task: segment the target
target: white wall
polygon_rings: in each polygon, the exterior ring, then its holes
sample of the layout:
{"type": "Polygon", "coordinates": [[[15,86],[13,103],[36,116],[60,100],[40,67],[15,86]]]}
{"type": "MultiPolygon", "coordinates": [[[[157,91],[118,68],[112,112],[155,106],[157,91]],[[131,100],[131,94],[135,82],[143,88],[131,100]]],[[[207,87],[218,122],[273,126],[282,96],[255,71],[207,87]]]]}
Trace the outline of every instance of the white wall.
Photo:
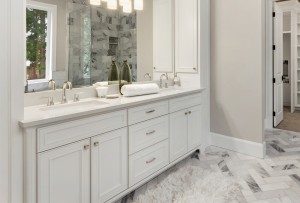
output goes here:
{"type": "Polygon", "coordinates": [[[265,109],[264,98],[265,60],[265,23],[265,2],[260,0],[229,0],[223,1],[215,0],[211,0],[211,132],[260,143],[264,141],[263,131],[264,107],[265,109]]]}

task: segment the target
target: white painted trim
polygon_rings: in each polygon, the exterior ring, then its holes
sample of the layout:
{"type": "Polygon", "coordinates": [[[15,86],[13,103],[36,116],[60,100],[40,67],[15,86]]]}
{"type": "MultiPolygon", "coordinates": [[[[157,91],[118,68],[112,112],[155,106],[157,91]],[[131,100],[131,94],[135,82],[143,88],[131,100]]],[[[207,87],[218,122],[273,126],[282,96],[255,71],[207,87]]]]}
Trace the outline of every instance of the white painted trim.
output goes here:
{"type": "Polygon", "coordinates": [[[11,3],[10,11],[10,15],[5,19],[9,19],[11,28],[9,32],[10,36],[10,66],[7,67],[10,73],[10,77],[7,85],[7,89],[10,93],[10,103],[6,105],[10,112],[10,126],[11,152],[10,177],[11,181],[10,190],[10,203],[16,203],[23,202],[23,136],[21,128],[19,126],[19,121],[24,118],[24,72],[26,54],[25,49],[26,45],[25,38],[26,25],[25,12],[25,0],[3,0],[11,3]]]}
{"type": "Polygon", "coordinates": [[[9,167],[10,163],[10,113],[10,92],[9,83],[10,73],[9,69],[10,65],[10,12],[10,0],[5,0],[1,2],[0,13],[0,27],[2,28],[2,32],[0,32],[0,42],[1,46],[0,53],[1,68],[0,81],[1,92],[0,107],[0,165],[0,175],[1,179],[0,184],[0,202],[10,202],[10,171],[9,167]]]}
{"type": "Polygon", "coordinates": [[[267,0],[266,3],[266,33],[266,55],[265,53],[266,59],[266,74],[265,82],[266,92],[265,103],[266,107],[265,118],[265,129],[272,129],[273,127],[273,52],[272,48],[273,44],[273,21],[272,17],[273,7],[273,1],[271,0],[267,0]]]}
{"type": "Polygon", "coordinates": [[[216,146],[243,154],[250,156],[261,158],[264,158],[266,153],[266,144],[264,143],[258,143],[240,139],[214,133],[211,133],[212,146],[216,146]]]}
{"type": "Polygon", "coordinates": [[[201,0],[198,6],[199,11],[200,9],[199,16],[199,25],[198,36],[199,40],[198,41],[199,59],[198,59],[200,71],[200,87],[206,89],[203,92],[203,113],[204,115],[202,119],[203,126],[203,140],[204,146],[209,146],[211,142],[210,137],[210,0],[201,0]]]}

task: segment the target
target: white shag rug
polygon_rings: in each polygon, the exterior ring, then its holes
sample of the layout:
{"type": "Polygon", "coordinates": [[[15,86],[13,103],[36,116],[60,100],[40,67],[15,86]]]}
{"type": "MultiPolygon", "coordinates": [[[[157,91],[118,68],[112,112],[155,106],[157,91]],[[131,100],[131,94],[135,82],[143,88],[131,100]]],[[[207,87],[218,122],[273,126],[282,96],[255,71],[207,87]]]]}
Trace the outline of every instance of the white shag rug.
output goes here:
{"type": "Polygon", "coordinates": [[[154,187],[146,191],[145,194],[140,194],[134,195],[133,199],[126,202],[128,203],[197,203],[235,203],[240,202],[238,197],[241,197],[241,187],[237,180],[233,178],[219,172],[203,169],[199,166],[193,166],[192,161],[190,161],[182,167],[178,169],[174,172],[170,174],[163,180],[154,187]]]}

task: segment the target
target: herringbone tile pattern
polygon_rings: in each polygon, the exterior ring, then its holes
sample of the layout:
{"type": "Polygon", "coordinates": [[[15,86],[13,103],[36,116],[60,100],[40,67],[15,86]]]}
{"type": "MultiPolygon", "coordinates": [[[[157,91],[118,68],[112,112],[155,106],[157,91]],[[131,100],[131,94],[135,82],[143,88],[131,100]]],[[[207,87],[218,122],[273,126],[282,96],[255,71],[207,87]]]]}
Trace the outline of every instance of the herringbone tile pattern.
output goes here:
{"type": "MultiPolygon", "coordinates": [[[[240,154],[230,151],[215,147],[208,147],[205,152],[201,154],[200,160],[198,163],[199,167],[210,170],[220,170],[226,176],[231,176],[237,179],[242,187],[242,191],[243,196],[240,198],[240,202],[264,203],[291,203],[289,202],[300,203],[300,133],[296,133],[280,130],[274,130],[270,131],[266,131],[265,135],[267,147],[267,155],[265,159],[260,159],[240,154]]],[[[172,172],[172,168],[158,177],[154,179],[137,190],[135,194],[143,193],[148,189],[150,189],[156,185],[160,179],[165,177],[172,172]]],[[[184,164],[184,160],[179,166],[184,164]]]]}

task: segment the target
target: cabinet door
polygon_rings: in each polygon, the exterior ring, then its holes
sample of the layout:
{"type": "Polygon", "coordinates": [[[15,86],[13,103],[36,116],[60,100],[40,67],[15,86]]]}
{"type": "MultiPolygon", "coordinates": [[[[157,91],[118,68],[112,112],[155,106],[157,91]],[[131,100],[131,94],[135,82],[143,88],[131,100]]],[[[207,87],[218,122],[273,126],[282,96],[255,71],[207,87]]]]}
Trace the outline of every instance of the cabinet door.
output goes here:
{"type": "Polygon", "coordinates": [[[177,159],[187,153],[187,141],[188,125],[187,110],[184,110],[170,114],[170,160],[171,162],[177,159]]]}
{"type": "Polygon", "coordinates": [[[202,106],[200,105],[197,106],[189,109],[188,124],[188,150],[190,151],[196,148],[196,147],[200,146],[201,142],[202,128],[202,121],[201,123],[202,115],[202,106]]]}
{"type": "Polygon", "coordinates": [[[153,46],[153,54],[154,72],[173,72],[173,47],[172,43],[173,39],[172,22],[172,0],[153,0],[153,46]]]}
{"type": "Polygon", "coordinates": [[[104,202],[128,188],[128,147],[127,128],[123,128],[109,133],[92,138],[92,174],[91,178],[92,186],[92,202],[97,203],[104,202]]]}
{"type": "Polygon", "coordinates": [[[175,72],[190,73],[196,73],[198,70],[198,64],[197,60],[198,56],[198,36],[197,38],[198,32],[198,0],[175,0],[175,72]]]}
{"type": "Polygon", "coordinates": [[[62,147],[38,154],[38,203],[81,203],[90,202],[90,140],[85,140],[80,142],[79,142],[62,147]]]}

